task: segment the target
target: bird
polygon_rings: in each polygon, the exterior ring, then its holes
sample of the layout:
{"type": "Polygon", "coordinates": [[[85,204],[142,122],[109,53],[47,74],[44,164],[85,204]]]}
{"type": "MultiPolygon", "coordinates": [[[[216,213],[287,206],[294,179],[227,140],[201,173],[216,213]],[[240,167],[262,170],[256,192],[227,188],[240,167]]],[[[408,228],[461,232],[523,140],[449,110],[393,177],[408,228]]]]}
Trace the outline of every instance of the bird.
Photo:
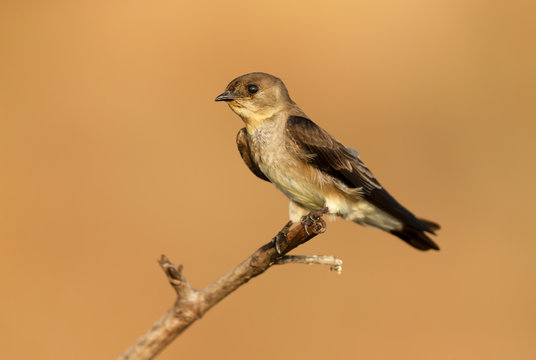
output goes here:
{"type": "Polygon", "coordinates": [[[332,217],[340,217],[358,224],[378,228],[398,237],[418,250],[439,250],[439,246],[430,238],[440,227],[437,223],[417,217],[392,197],[363,162],[355,149],[347,147],[311,120],[291,98],[283,81],[272,75],[260,72],[254,72],[237,77],[228,84],[224,92],[215,98],[215,102],[226,102],[232,111],[241,118],[246,126],[239,130],[236,140],[238,149],[243,160],[254,175],[273,184],[290,199],[289,208],[289,224],[296,223],[312,211],[325,211],[332,217]]]}

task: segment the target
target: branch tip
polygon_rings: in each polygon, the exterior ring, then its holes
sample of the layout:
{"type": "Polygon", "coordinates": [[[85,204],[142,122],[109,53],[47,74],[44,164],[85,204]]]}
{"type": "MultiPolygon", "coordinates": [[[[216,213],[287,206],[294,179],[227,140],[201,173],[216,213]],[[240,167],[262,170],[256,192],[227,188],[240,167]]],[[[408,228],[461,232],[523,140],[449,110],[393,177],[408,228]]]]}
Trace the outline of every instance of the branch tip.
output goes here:
{"type": "Polygon", "coordinates": [[[167,277],[170,284],[174,289],[176,291],[179,298],[187,296],[191,291],[192,289],[188,282],[182,273],[183,268],[182,264],[176,267],[175,268],[174,264],[163,254],[158,262],[162,269],[165,273],[167,277]]]}
{"type": "Polygon", "coordinates": [[[275,264],[279,265],[293,263],[313,265],[312,264],[326,265],[330,266],[330,271],[336,271],[339,275],[342,271],[342,260],[333,256],[315,255],[285,255],[276,260],[275,264]]]}

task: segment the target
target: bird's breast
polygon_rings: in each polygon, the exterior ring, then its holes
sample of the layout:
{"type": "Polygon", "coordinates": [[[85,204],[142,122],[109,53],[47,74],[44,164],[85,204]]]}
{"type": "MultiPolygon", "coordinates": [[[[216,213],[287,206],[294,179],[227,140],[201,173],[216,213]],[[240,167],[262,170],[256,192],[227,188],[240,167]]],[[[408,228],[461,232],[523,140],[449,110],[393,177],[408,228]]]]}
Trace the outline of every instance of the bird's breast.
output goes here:
{"type": "Polygon", "coordinates": [[[309,209],[319,209],[325,207],[325,201],[326,192],[330,187],[320,171],[295,156],[287,147],[285,134],[277,129],[268,127],[259,129],[252,136],[248,134],[248,140],[253,159],[265,176],[279,189],[289,198],[309,209]]]}

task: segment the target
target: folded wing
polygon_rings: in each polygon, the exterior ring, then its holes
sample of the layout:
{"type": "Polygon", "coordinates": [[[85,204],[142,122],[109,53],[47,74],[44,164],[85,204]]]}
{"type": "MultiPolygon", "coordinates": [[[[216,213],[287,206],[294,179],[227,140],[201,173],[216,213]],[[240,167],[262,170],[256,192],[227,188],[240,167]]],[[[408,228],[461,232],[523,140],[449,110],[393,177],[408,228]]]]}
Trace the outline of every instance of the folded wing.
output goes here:
{"type": "Polygon", "coordinates": [[[437,245],[422,232],[434,233],[433,228],[439,226],[432,222],[419,220],[414,215],[395,200],[381,185],[371,172],[359,158],[357,151],[346,147],[308,118],[297,116],[290,116],[287,121],[286,130],[289,137],[306,155],[305,160],[313,166],[335,178],[351,188],[361,188],[363,198],[375,206],[403,223],[403,228],[392,233],[417,248],[424,250],[432,248],[439,249],[437,245]]]}

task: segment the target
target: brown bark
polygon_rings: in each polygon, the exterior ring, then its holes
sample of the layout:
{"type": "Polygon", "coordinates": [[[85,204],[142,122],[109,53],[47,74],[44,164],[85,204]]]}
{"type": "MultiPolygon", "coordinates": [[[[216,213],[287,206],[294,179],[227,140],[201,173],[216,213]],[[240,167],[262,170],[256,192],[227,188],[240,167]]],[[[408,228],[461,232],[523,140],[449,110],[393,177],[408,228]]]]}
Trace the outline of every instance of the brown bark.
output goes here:
{"type": "Polygon", "coordinates": [[[317,212],[309,216],[301,223],[289,229],[291,223],[287,224],[273,240],[260,248],[237,266],[203,289],[197,290],[191,287],[182,273],[182,266],[176,268],[164,254],[158,262],[166,274],[171,285],[177,293],[177,299],[172,307],[157,321],[152,325],[150,329],[119,357],[120,360],[131,360],[152,359],[187,328],[221,300],[254,277],[258,276],[275,264],[297,263],[316,264],[326,264],[339,273],[342,261],[333,257],[305,256],[285,256],[288,252],[319,234],[325,231],[325,223],[321,218],[322,212],[317,212]],[[276,251],[275,238],[279,238],[278,245],[280,254],[276,251]]]}

